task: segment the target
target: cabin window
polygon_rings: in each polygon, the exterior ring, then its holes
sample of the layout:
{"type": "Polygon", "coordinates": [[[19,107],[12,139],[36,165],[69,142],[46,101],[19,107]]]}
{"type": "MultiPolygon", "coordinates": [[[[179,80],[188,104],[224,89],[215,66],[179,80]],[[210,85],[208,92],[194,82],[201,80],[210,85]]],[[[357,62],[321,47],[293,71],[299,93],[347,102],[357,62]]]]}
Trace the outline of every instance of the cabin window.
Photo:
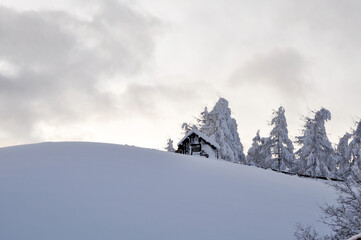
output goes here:
{"type": "Polygon", "coordinates": [[[192,152],[200,152],[201,150],[201,144],[192,144],[192,152]]]}

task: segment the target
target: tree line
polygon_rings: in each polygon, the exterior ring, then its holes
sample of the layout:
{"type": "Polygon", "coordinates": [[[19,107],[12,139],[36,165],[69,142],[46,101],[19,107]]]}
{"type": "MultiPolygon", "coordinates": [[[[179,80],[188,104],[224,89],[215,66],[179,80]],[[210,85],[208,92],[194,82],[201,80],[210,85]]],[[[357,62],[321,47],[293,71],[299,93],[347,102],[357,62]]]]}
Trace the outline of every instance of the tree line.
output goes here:
{"type": "MultiPolygon", "coordinates": [[[[356,129],[340,138],[339,142],[334,149],[328,138],[325,127],[325,123],[331,119],[331,113],[325,108],[312,112],[312,117],[304,117],[304,125],[301,136],[297,136],[295,141],[289,140],[285,110],[281,105],[277,110],[273,110],[273,116],[270,124],[272,129],[267,137],[261,137],[258,130],[256,135],[252,140],[252,145],[247,152],[247,154],[244,154],[244,149],[239,137],[237,124],[235,119],[231,117],[231,110],[226,99],[220,98],[211,111],[208,111],[207,106],[197,119],[197,124],[183,123],[182,128],[185,133],[195,127],[202,132],[217,142],[220,146],[220,158],[229,161],[246,165],[256,166],[262,168],[313,177],[318,177],[330,179],[342,179],[346,176],[350,176],[351,172],[360,173],[361,169],[361,121],[357,122],[356,129]],[[295,151],[294,144],[300,147],[295,151]]],[[[174,151],[173,142],[170,138],[167,143],[166,150],[170,151],[174,151]]]]}
{"type": "MultiPolygon", "coordinates": [[[[331,182],[338,195],[335,206],[327,204],[322,207],[323,215],[321,221],[331,228],[332,233],[324,236],[319,234],[312,226],[304,226],[299,224],[294,235],[297,240],[338,240],[350,238],[355,239],[361,239],[361,121],[357,121],[355,129],[341,137],[334,148],[326,135],[325,123],[331,119],[331,112],[324,108],[312,112],[312,116],[304,118],[304,124],[301,136],[297,136],[295,141],[289,140],[285,110],[282,106],[273,111],[273,116],[270,124],[272,129],[267,137],[261,137],[259,130],[253,139],[252,145],[245,156],[243,146],[239,137],[236,120],[231,117],[231,112],[226,99],[220,98],[210,113],[206,107],[198,118],[196,124],[183,123],[182,128],[185,134],[195,127],[214,140],[220,145],[220,157],[225,160],[241,164],[306,176],[343,180],[338,182],[331,182]],[[298,150],[294,149],[294,144],[299,146],[298,150]]],[[[170,138],[167,143],[166,150],[174,152],[173,142],[170,138]]]]}

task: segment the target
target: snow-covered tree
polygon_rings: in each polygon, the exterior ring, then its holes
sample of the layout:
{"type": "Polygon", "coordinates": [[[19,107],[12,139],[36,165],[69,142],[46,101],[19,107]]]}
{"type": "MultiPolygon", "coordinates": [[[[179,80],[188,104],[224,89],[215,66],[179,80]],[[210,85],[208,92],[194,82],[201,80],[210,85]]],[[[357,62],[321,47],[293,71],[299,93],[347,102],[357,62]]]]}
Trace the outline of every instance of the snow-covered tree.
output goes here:
{"type": "Polygon", "coordinates": [[[214,134],[215,133],[216,121],[213,115],[210,114],[207,107],[205,107],[203,112],[201,112],[200,117],[196,120],[198,121],[198,125],[201,131],[202,132],[208,136],[210,136],[214,134]]]}
{"type": "Polygon", "coordinates": [[[353,131],[352,137],[349,145],[350,151],[350,162],[352,171],[355,173],[360,175],[361,173],[361,119],[357,124],[357,126],[356,130],[353,131]]]}
{"type": "Polygon", "coordinates": [[[306,118],[306,121],[302,136],[297,137],[297,143],[302,147],[295,153],[298,158],[299,164],[298,169],[298,173],[307,175],[315,177],[333,177],[333,173],[336,168],[336,162],[335,157],[334,150],[327,136],[325,126],[325,122],[331,119],[331,113],[327,109],[323,108],[316,112],[314,118],[306,118]]]}
{"type": "Polygon", "coordinates": [[[337,166],[338,170],[337,172],[337,176],[342,179],[346,178],[353,172],[360,175],[361,165],[361,121],[357,123],[357,127],[352,134],[346,133],[340,140],[337,146],[337,155],[338,159],[337,166]]]}
{"type": "Polygon", "coordinates": [[[272,164],[271,168],[284,171],[293,168],[295,160],[293,150],[294,152],[294,147],[292,141],[289,139],[288,134],[287,123],[285,115],[285,110],[281,105],[277,111],[273,111],[273,118],[271,122],[271,126],[274,126],[270,133],[270,144],[272,148],[273,158],[272,164]]]}
{"type": "Polygon", "coordinates": [[[258,130],[255,137],[251,140],[253,141],[252,145],[248,151],[247,154],[246,161],[245,165],[253,165],[262,168],[270,168],[272,163],[271,158],[272,160],[271,143],[270,138],[265,138],[260,136],[260,131],[258,130]]]}
{"type": "Polygon", "coordinates": [[[184,122],[185,123],[182,123],[181,127],[183,131],[183,134],[187,134],[190,130],[191,132],[192,126],[192,125],[188,123],[184,122]]]}
{"type": "Polygon", "coordinates": [[[272,163],[272,151],[271,153],[272,145],[271,138],[269,137],[260,137],[259,132],[258,130],[256,137],[253,140],[255,144],[253,148],[253,146],[249,149],[247,158],[248,157],[249,161],[253,161],[253,165],[266,169],[271,167],[272,163]]]}
{"type": "Polygon", "coordinates": [[[262,146],[261,138],[260,135],[260,131],[258,130],[255,137],[252,140],[252,145],[249,149],[247,153],[246,162],[245,164],[248,165],[254,165],[258,166],[258,161],[261,157],[260,154],[262,146]]]}
{"type": "Polygon", "coordinates": [[[258,167],[265,168],[269,168],[271,165],[271,156],[272,156],[270,144],[270,138],[264,138],[260,136],[260,131],[258,130],[255,137],[251,140],[253,141],[251,148],[248,150],[247,155],[246,164],[249,165],[254,165],[258,167]]]}
{"type": "Polygon", "coordinates": [[[175,150],[173,146],[173,140],[169,138],[167,141],[166,145],[164,149],[169,152],[175,152],[175,150]]]}
{"type": "Polygon", "coordinates": [[[326,204],[322,209],[325,215],[323,218],[323,222],[330,226],[334,233],[334,239],[346,239],[352,236],[361,232],[361,179],[359,175],[352,174],[352,176],[348,177],[344,182],[332,184],[337,192],[338,196],[337,201],[338,205],[332,205],[326,204]]]}
{"type": "MultiPolygon", "coordinates": [[[[319,235],[312,226],[304,226],[298,223],[296,232],[294,234],[297,240],[325,240],[328,238],[324,237],[319,237],[319,235]]],[[[327,239],[330,240],[332,239],[327,239]]]]}
{"type": "Polygon", "coordinates": [[[273,112],[273,118],[271,122],[272,129],[269,137],[261,138],[258,131],[256,136],[253,140],[252,147],[248,150],[247,163],[250,165],[255,165],[262,168],[270,168],[284,171],[292,169],[295,161],[293,152],[294,148],[292,142],[288,137],[287,122],[285,116],[285,111],[283,107],[279,107],[278,110],[273,112]]]}
{"type": "Polygon", "coordinates": [[[234,162],[239,163],[245,163],[245,156],[243,152],[243,146],[241,143],[237,129],[237,124],[235,119],[231,117],[231,111],[228,105],[228,101],[224,98],[220,98],[210,113],[206,108],[201,114],[201,118],[199,120],[199,130],[208,136],[214,139],[220,146],[220,157],[225,160],[234,162]]]}
{"type": "Polygon", "coordinates": [[[339,142],[336,148],[337,160],[337,174],[338,178],[343,178],[347,175],[349,174],[351,165],[351,153],[349,144],[349,140],[353,134],[347,133],[341,138],[340,138],[339,142]]]}
{"type": "Polygon", "coordinates": [[[297,240],[337,240],[348,239],[357,234],[361,233],[361,180],[360,175],[352,174],[344,181],[332,184],[338,194],[337,205],[333,205],[327,204],[323,207],[321,207],[324,215],[322,219],[322,222],[329,226],[334,234],[327,236],[319,236],[312,226],[305,227],[300,224],[295,234],[297,240]]]}

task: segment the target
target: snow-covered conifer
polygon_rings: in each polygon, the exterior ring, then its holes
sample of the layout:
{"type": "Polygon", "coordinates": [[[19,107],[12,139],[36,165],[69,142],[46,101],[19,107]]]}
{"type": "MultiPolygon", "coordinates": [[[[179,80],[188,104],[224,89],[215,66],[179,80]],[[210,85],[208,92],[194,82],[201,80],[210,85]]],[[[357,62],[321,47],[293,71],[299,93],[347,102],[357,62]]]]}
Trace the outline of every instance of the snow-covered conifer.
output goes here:
{"type": "Polygon", "coordinates": [[[262,168],[270,168],[285,171],[291,169],[293,169],[295,160],[293,152],[294,148],[292,142],[288,137],[287,123],[285,116],[285,111],[283,107],[279,107],[278,110],[273,112],[273,118],[271,122],[272,129],[269,137],[261,138],[258,131],[256,136],[253,140],[253,146],[249,149],[247,158],[248,164],[255,165],[262,168]]]}
{"type": "Polygon", "coordinates": [[[316,112],[314,118],[306,118],[306,121],[302,136],[297,137],[297,143],[302,147],[295,153],[298,157],[299,163],[298,169],[298,173],[307,175],[315,177],[332,177],[335,170],[335,157],[334,150],[327,136],[325,128],[325,122],[331,119],[331,113],[327,109],[323,108],[316,112]]]}
{"type": "Polygon", "coordinates": [[[191,132],[192,126],[191,125],[185,122],[183,123],[182,123],[181,127],[183,131],[183,134],[187,134],[190,130],[191,132]]]}
{"type": "Polygon", "coordinates": [[[167,143],[164,149],[169,152],[175,152],[175,150],[173,146],[173,140],[169,138],[167,141],[167,143]]]}
{"type": "Polygon", "coordinates": [[[337,159],[337,175],[339,178],[343,178],[347,175],[349,174],[350,169],[351,153],[349,144],[349,140],[353,134],[347,133],[341,138],[340,139],[336,149],[337,159]]]}
{"type": "Polygon", "coordinates": [[[270,137],[262,137],[261,140],[259,155],[259,159],[256,161],[256,165],[259,167],[266,169],[271,168],[272,166],[273,161],[272,156],[272,141],[270,137]]]}
{"type": "Polygon", "coordinates": [[[355,173],[359,175],[361,174],[361,120],[357,123],[357,127],[356,130],[353,131],[352,137],[349,145],[350,151],[350,161],[351,167],[354,172],[355,173]]]}
{"type": "Polygon", "coordinates": [[[208,136],[210,136],[214,134],[216,129],[215,127],[216,125],[215,119],[214,118],[215,116],[209,113],[207,107],[205,107],[203,112],[201,112],[200,116],[201,117],[197,119],[199,128],[200,128],[202,132],[208,136]]]}
{"type": "Polygon", "coordinates": [[[204,125],[208,119],[209,111],[208,113],[208,109],[209,108],[205,107],[203,112],[200,113],[200,118],[197,119],[197,120],[199,124],[200,125],[204,125]]]}
{"type": "Polygon", "coordinates": [[[273,156],[272,167],[274,169],[285,171],[293,168],[295,160],[293,151],[294,147],[291,140],[289,139],[288,134],[287,123],[285,115],[285,110],[281,105],[277,111],[273,111],[273,118],[271,122],[271,126],[274,126],[270,133],[270,142],[272,149],[273,156]]]}
{"type": "Polygon", "coordinates": [[[260,131],[258,130],[255,137],[252,140],[252,145],[249,149],[247,153],[246,161],[246,165],[254,165],[258,166],[258,161],[260,158],[260,153],[262,145],[260,134],[260,131]]]}
{"type": "Polygon", "coordinates": [[[239,136],[237,130],[237,124],[235,119],[231,117],[231,111],[228,105],[228,101],[221,97],[214,107],[211,112],[208,112],[206,108],[204,112],[202,112],[201,119],[199,126],[200,131],[204,133],[208,136],[214,139],[220,146],[220,157],[225,160],[234,162],[239,163],[245,163],[245,156],[243,152],[243,145],[241,144],[239,136]]]}

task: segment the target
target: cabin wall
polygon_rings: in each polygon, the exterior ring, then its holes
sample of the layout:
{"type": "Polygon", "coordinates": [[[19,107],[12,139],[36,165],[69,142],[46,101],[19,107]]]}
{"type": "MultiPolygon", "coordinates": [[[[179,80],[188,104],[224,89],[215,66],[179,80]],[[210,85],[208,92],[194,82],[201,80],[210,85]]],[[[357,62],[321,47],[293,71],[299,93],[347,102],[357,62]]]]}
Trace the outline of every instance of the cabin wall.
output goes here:
{"type": "Polygon", "coordinates": [[[201,151],[203,151],[208,154],[210,158],[218,158],[218,155],[217,150],[208,143],[204,141],[205,140],[199,137],[199,136],[195,134],[191,134],[188,138],[183,141],[182,145],[179,146],[178,152],[180,152],[187,155],[200,155],[201,151]],[[195,151],[193,150],[198,149],[195,151]],[[192,147],[193,144],[193,149],[192,147]]]}
{"type": "Polygon", "coordinates": [[[207,153],[208,153],[210,158],[217,158],[217,154],[216,150],[212,148],[209,144],[202,144],[202,150],[203,150],[207,153]]]}

